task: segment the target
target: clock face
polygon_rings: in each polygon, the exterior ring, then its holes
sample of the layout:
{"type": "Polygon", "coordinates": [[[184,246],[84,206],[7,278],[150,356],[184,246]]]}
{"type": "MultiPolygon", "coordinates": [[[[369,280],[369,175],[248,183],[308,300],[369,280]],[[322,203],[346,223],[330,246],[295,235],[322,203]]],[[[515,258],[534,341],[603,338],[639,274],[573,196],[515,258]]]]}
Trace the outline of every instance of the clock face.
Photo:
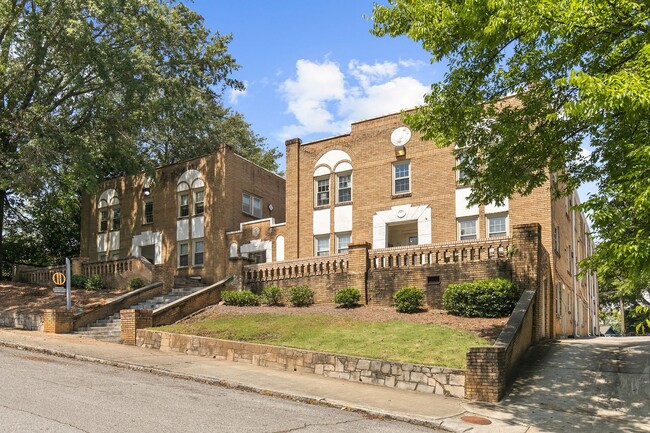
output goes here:
{"type": "Polygon", "coordinates": [[[392,132],[391,137],[391,141],[394,146],[402,146],[406,144],[410,140],[411,136],[411,130],[407,127],[399,127],[392,132]]]}

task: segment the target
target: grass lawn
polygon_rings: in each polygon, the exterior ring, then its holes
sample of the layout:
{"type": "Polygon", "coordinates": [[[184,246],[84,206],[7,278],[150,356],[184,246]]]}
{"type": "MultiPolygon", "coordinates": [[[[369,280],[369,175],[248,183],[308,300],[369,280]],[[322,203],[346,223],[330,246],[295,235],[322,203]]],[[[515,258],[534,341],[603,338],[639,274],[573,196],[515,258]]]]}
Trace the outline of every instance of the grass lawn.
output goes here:
{"type": "Polygon", "coordinates": [[[191,323],[165,326],[155,329],[169,332],[283,346],[381,359],[455,368],[465,368],[465,356],[469,347],[490,346],[488,341],[468,332],[430,324],[407,323],[403,321],[375,322],[318,314],[302,315],[251,314],[226,316],[191,323]]]}

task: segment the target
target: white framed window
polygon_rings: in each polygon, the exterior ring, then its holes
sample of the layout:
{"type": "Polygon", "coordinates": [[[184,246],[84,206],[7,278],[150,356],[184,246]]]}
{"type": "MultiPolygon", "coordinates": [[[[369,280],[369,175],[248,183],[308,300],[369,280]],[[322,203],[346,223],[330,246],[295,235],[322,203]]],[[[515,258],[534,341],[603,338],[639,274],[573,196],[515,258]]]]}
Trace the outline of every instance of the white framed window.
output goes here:
{"type": "Polygon", "coordinates": [[[198,191],[194,191],[194,215],[202,215],[204,212],[204,190],[196,190],[198,191]]]}
{"type": "Polygon", "coordinates": [[[120,230],[121,224],[121,211],[119,207],[114,207],[111,209],[112,215],[112,220],[111,229],[112,231],[116,231],[120,230]]]}
{"type": "Polygon", "coordinates": [[[352,177],[351,173],[346,173],[337,175],[337,203],[341,203],[348,202],[352,201],[352,177]]]}
{"type": "Polygon", "coordinates": [[[459,168],[459,163],[463,162],[463,158],[462,154],[457,156],[456,161],[456,181],[459,186],[463,186],[467,185],[467,176],[465,172],[459,168]]]}
{"type": "Polygon", "coordinates": [[[100,212],[100,216],[99,231],[102,232],[106,232],[108,229],[108,211],[106,210],[101,210],[100,212]]]}
{"type": "Polygon", "coordinates": [[[477,231],[478,220],[479,219],[475,218],[470,219],[458,219],[458,235],[460,240],[468,240],[477,239],[477,235],[478,229],[477,231]]]}
{"type": "Polygon", "coordinates": [[[567,272],[570,276],[572,273],[572,249],[569,243],[566,248],[566,262],[567,272]]]}
{"type": "Polygon", "coordinates": [[[185,267],[189,266],[189,244],[186,242],[182,243],[178,243],[178,266],[181,267],[185,267]]]}
{"type": "Polygon", "coordinates": [[[145,201],[144,204],[143,220],[143,224],[152,224],[153,222],[153,201],[145,201]]]}
{"type": "Polygon", "coordinates": [[[120,252],[111,252],[110,256],[110,260],[118,260],[120,258],[119,253],[120,252]]]}
{"type": "Polygon", "coordinates": [[[330,204],[330,180],[329,176],[325,177],[317,178],[314,180],[315,184],[315,189],[316,201],[315,206],[325,206],[330,204]]]}
{"type": "Polygon", "coordinates": [[[558,282],[556,285],[555,307],[555,311],[557,315],[561,315],[562,287],[562,283],[558,282]]]}
{"type": "Polygon", "coordinates": [[[488,237],[499,237],[507,235],[507,215],[491,215],[487,216],[487,221],[488,237]]]}
{"type": "Polygon", "coordinates": [[[351,241],[351,233],[339,233],[337,234],[336,235],[336,245],[337,253],[343,253],[348,251],[348,246],[351,241]]]}
{"type": "Polygon", "coordinates": [[[553,229],[553,243],[554,251],[559,254],[560,252],[560,229],[558,225],[555,225],[553,229]]]}
{"type": "Polygon", "coordinates": [[[246,214],[254,216],[260,218],[262,217],[262,199],[251,194],[247,193],[242,193],[242,212],[246,214]]]}
{"type": "Polygon", "coordinates": [[[196,266],[203,266],[204,262],[204,241],[202,240],[195,240],[193,246],[193,265],[196,266]]]}
{"type": "Polygon", "coordinates": [[[189,216],[189,194],[183,194],[179,195],[179,217],[183,218],[189,216]]]}
{"type": "Polygon", "coordinates": [[[319,236],[315,237],[315,248],[316,256],[325,256],[329,255],[330,251],[329,244],[329,234],[324,236],[319,236]]]}
{"type": "Polygon", "coordinates": [[[396,195],[409,193],[411,189],[410,161],[404,161],[406,162],[393,163],[393,194],[396,195]]]}

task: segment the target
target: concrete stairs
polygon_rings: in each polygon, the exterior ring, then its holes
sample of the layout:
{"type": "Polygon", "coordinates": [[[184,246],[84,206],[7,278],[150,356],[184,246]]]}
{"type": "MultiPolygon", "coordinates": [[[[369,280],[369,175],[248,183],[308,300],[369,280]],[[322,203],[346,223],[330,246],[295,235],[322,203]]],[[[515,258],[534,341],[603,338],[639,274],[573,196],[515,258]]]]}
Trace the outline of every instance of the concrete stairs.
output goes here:
{"type": "MultiPolygon", "coordinates": [[[[154,310],[189,295],[206,287],[205,285],[196,280],[177,278],[174,287],[169,293],[151,298],[135,305],[129,307],[129,309],[149,309],[154,310]]],[[[120,343],[120,313],[118,312],[110,316],[98,320],[88,326],[82,327],[75,331],[76,335],[103,341],[120,343]]]]}

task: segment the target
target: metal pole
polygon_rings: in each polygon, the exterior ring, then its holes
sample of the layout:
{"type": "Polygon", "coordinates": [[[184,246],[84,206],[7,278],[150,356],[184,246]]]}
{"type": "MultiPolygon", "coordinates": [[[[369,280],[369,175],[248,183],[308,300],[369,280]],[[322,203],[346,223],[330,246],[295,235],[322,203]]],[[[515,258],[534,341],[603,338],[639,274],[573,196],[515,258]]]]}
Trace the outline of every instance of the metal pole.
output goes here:
{"type": "Polygon", "coordinates": [[[66,309],[69,311],[71,308],[71,263],[69,258],[65,258],[66,268],[66,309]]]}

